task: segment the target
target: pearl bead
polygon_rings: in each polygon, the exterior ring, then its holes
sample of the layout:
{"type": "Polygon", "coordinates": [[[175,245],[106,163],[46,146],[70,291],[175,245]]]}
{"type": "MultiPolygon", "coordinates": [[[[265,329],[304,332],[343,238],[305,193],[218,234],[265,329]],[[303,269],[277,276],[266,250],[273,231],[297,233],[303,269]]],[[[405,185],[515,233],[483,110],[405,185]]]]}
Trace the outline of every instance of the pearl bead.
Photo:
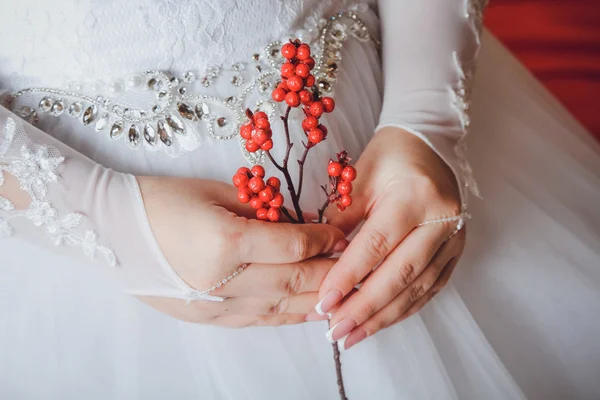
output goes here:
{"type": "Polygon", "coordinates": [[[119,81],[112,81],[108,86],[108,91],[112,93],[117,93],[122,91],[123,89],[123,84],[119,81]]]}
{"type": "Polygon", "coordinates": [[[127,86],[131,88],[136,88],[142,85],[142,80],[140,76],[134,75],[135,76],[130,76],[127,80],[127,86]]]}

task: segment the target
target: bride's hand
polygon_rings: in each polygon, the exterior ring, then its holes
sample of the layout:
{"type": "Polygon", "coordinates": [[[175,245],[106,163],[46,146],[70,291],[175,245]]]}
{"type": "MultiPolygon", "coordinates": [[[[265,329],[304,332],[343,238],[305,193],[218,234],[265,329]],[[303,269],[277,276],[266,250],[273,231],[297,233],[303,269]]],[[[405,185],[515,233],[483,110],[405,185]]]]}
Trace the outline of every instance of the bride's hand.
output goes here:
{"type": "Polygon", "coordinates": [[[270,223],[251,219],[256,211],[237,201],[237,190],[232,186],[220,182],[204,180],[150,177],[138,177],[139,182],[149,220],[161,249],[174,270],[192,287],[199,290],[207,289],[231,274],[243,263],[251,264],[227,284],[209,294],[226,298],[223,302],[193,301],[188,306],[184,300],[148,296],[140,297],[143,301],[157,309],[181,320],[232,327],[256,325],[278,325],[304,322],[306,315],[316,306],[318,287],[336,260],[316,257],[322,254],[343,249],[347,244],[341,231],[331,226],[320,224],[297,225],[285,223],[270,223]]]}
{"type": "Polygon", "coordinates": [[[328,209],[328,221],[349,234],[365,219],[364,224],[338,262],[328,274],[320,290],[322,312],[334,312],[331,322],[332,330],[328,335],[329,339],[338,340],[350,333],[343,343],[343,348],[348,348],[369,336],[416,313],[446,284],[462,253],[465,235],[464,229],[447,240],[457,227],[457,223],[438,223],[417,227],[423,221],[458,215],[461,211],[459,190],[454,175],[444,161],[419,138],[397,128],[383,128],[376,134],[357,163],[358,178],[354,185],[352,206],[342,213],[334,209],[328,209]],[[362,286],[354,293],[342,300],[361,282],[362,286]]]}

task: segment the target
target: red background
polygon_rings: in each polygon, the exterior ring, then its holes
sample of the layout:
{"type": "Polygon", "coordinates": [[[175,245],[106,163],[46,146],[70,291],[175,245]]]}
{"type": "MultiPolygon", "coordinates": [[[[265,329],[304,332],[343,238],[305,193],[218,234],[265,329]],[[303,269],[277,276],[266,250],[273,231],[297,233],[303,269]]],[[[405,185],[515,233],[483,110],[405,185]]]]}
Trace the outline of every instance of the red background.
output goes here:
{"type": "Polygon", "coordinates": [[[600,140],[600,0],[491,0],[485,16],[486,25],[574,115],[582,123],[600,140]]]}

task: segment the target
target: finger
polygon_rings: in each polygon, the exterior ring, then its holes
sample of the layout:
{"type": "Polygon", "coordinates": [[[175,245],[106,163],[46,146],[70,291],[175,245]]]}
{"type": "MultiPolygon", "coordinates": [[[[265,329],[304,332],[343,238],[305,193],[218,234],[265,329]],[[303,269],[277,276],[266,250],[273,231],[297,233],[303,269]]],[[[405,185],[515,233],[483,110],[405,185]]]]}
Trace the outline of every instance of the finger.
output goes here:
{"type": "Polygon", "coordinates": [[[275,264],[299,262],[324,253],[341,251],[347,246],[347,242],[342,231],[330,225],[324,224],[300,224],[278,223],[267,223],[255,220],[246,220],[242,229],[242,237],[240,241],[239,255],[241,263],[258,263],[275,264]]]}
{"type": "Polygon", "coordinates": [[[281,315],[272,316],[264,315],[260,316],[242,315],[226,315],[217,317],[210,320],[209,324],[214,325],[231,328],[259,327],[262,326],[276,326],[291,325],[305,323],[305,314],[283,314],[281,315]]]}
{"type": "Polygon", "coordinates": [[[418,222],[410,207],[402,206],[391,200],[384,200],[367,220],[340,258],[339,262],[335,265],[327,276],[320,290],[321,300],[318,306],[317,313],[327,313],[391,252],[410,231],[416,226],[418,222]]]}
{"type": "Polygon", "coordinates": [[[298,263],[282,264],[251,264],[239,275],[217,290],[213,294],[217,296],[226,297],[265,296],[291,296],[306,292],[318,292],[320,286],[326,275],[338,259],[315,257],[298,263]]]}
{"type": "Polygon", "coordinates": [[[398,319],[391,324],[393,325],[402,322],[418,312],[442,290],[448,283],[452,274],[458,263],[459,259],[460,258],[456,257],[451,259],[447,265],[444,268],[433,287],[423,296],[418,300],[398,319]]]}
{"type": "Polygon", "coordinates": [[[408,235],[363,284],[358,292],[343,302],[339,310],[335,312],[331,322],[332,326],[340,325],[335,329],[332,340],[337,340],[346,335],[354,328],[360,325],[388,304],[410,285],[427,267],[440,247],[452,232],[452,227],[440,224],[432,224],[415,229],[408,235]]]}
{"type": "MultiPolygon", "coordinates": [[[[434,285],[444,268],[452,258],[456,256],[460,251],[459,237],[455,236],[446,242],[432,260],[425,270],[401,293],[387,305],[348,335],[339,339],[341,349],[345,350],[368,337],[373,335],[380,330],[388,327],[408,310],[412,307],[412,305],[427,293],[434,285]]],[[[333,336],[334,332],[328,332],[328,338],[333,336]]]]}
{"type": "Polygon", "coordinates": [[[238,297],[228,298],[221,302],[215,302],[211,310],[211,315],[215,316],[236,314],[239,315],[272,315],[270,316],[292,313],[306,314],[310,313],[317,302],[317,292],[309,292],[298,295],[287,297],[238,297]]]}
{"type": "Polygon", "coordinates": [[[317,292],[308,292],[296,296],[284,297],[247,297],[227,298],[223,302],[193,301],[189,304],[184,300],[180,299],[149,296],[139,296],[138,298],[156,309],[179,320],[197,323],[208,323],[215,318],[224,315],[249,315],[254,316],[261,315],[272,316],[293,313],[299,313],[305,315],[312,311],[317,301],[317,292]]]}

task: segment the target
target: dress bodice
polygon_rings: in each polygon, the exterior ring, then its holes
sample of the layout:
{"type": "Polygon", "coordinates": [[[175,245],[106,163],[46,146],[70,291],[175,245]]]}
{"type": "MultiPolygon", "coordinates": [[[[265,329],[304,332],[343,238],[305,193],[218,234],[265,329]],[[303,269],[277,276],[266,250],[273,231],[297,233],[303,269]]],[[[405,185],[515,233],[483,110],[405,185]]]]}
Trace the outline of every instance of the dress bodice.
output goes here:
{"type": "Polygon", "coordinates": [[[146,70],[167,70],[178,73],[192,69],[201,73],[209,67],[226,65],[239,60],[247,60],[255,52],[274,39],[280,39],[305,27],[315,26],[319,18],[363,4],[374,3],[374,1],[346,0],[264,0],[259,2],[236,0],[133,0],[129,1],[67,0],[56,2],[40,2],[36,0],[24,0],[4,3],[0,15],[0,37],[3,43],[0,49],[0,87],[22,87],[26,85],[62,86],[67,82],[96,82],[108,84],[115,79],[146,70]]]}

